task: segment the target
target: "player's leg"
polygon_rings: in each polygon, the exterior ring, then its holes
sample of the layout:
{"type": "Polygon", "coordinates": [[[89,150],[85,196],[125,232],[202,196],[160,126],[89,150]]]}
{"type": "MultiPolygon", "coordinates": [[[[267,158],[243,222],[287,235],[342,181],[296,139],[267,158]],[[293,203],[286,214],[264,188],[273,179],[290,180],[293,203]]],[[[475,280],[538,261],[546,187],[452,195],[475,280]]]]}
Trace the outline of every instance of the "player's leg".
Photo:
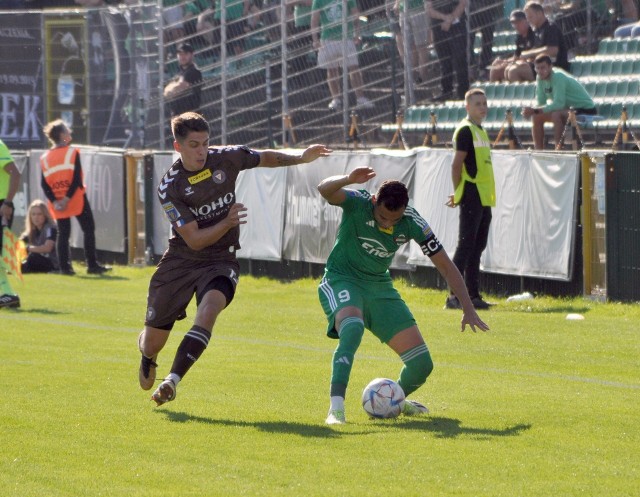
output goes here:
{"type": "MultiPolygon", "coordinates": [[[[0,264],[0,308],[5,307],[13,307],[15,308],[20,307],[20,300],[17,294],[13,290],[8,278],[7,272],[2,264],[0,264]]],[[[0,225],[0,253],[3,242],[3,227],[0,225]]],[[[11,219],[8,225],[10,228],[12,219],[11,219]]]]}
{"type": "MultiPolygon", "coordinates": [[[[407,396],[423,385],[434,367],[429,351],[417,326],[414,317],[406,304],[392,284],[388,283],[371,286],[366,303],[370,321],[369,326],[374,335],[398,354],[403,361],[403,365],[398,382],[407,396]]],[[[422,404],[408,399],[403,410],[404,414],[411,415],[429,412],[422,404]]]]}
{"type": "Polygon", "coordinates": [[[218,316],[232,300],[235,292],[235,285],[228,277],[218,275],[203,287],[201,291],[197,291],[198,306],[194,323],[191,328],[185,335],[176,352],[170,372],[159,386],[152,396],[153,400],[160,405],[175,398],[176,387],[190,369],[200,357],[208,346],[214,324],[218,316]]]}
{"type": "Polygon", "coordinates": [[[344,401],[356,352],[361,342],[365,327],[362,310],[362,300],[357,286],[340,280],[331,281],[330,278],[324,277],[318,289],[320,301],[329,321],[328,334],[329,338],[337,338],[339,342],[332,358],[332,370],[330,388],[330,406],[326,424],[341,424],[345,422],[345,414],[344,401]]]}

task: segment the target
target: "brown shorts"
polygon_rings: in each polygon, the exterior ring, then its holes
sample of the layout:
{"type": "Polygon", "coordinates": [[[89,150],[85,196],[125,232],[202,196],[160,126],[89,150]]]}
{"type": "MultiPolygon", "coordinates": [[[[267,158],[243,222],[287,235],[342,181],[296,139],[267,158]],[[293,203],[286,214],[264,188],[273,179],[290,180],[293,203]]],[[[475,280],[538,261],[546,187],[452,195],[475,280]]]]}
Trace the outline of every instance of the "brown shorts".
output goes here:
{"type": "MultiPolygon", "coordinates": [[[[239,278],[239,264],[235,261],[200,261],[188,259],[173,254],[165,253],[151,279],[149,287],[145,325],[156,328],[171,330],[175,321],[184,318],[186,309],[195,293],[198,303],[206,292],[215,287],[210,284],[217,278],[222,277],[228,280],[234,292],[239,278]]],[[[229,305],[233,296],[227,296],[227,305],[229,305]]]]}

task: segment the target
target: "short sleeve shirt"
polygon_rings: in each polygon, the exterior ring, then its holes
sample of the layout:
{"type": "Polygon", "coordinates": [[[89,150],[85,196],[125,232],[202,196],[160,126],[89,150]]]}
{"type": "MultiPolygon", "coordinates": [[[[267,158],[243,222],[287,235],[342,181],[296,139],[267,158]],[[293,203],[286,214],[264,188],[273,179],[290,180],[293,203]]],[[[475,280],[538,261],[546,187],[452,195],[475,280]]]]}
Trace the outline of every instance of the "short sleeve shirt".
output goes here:
{"type": "Polygon", "coordinates": [[[541,27],[534,31],[536,39],[535,48],[546,46],[554,46],[558,47],[558,52],[555,59],[554,66],[559,67],[567,71],[569,71],[568,55],[563,33],[559,27],[554,23],[546,21],[541,27]]]}
{"type": "Polygon", "coordinates": [[[10,163],[15,162],[8,148],[2,140],[0,140],[0,199],[5,199],[9,189],[10,180],[10,176],[5,170],[5,166],[10,163]]]}
{"type": "Polygon", "coordinates": [[[239,248],[239,227],[232,228],[216,243],[199,251],[191,250],[175,229],[195,220],[200,229],[215,225],[226,218],[232,205],[237,202],[235,190],[237,177],[240,171],[256,167],[260,160],[260,152],[241,146],[213,147],[209,149],[205,165],[201,170],[193,172],[185,170],[179,158],[164,175],[158,187],[157,194],[163,209],[172,225],[172,232],[169,242],[169,250],[191,259],[200,260],[208,260],[212,258],[228,261],[236,259],[235,253],[239,248]]]}
{"type": "Polygon", "coordinates": [[[525,51],[532,49],[535,46],[536,40],[535,34],[529,26],[528,31],[526,36],[523,36],[517,33],[515,44],[516,45],[515,56],[518,57],[525,51]]]}
{"type": "Polygon", "coordinates": [[[326,271],[357,279],[379,282],[390,280],[389,267],[396,252],[401,246],[413,239],[421,246],[425,254],[431,256],[440,251],[442,247],[433,233],[429,225],[414,208],[408,206],[399,222],[388,230],[382,229],[375,220],[373,209],[374,205],[370,193],[365,191],[347,190],[346,200],[339,206],[344,210],[334,246],[327,261],[326,271]]]}
{"type": "MultiPolygon", "coordinates": [[[[312,7],[312,11],[320,10],[321,40],[342,40],[342,34],[343,4],[342,0],[313,0],[312,7]]],[[[355,0],[347,0],[347,16],[356,6],[355,0]]],[[[353,24],[350,20],[348,23],[347,36],[349,38],[353,37],[353,24]]]]}

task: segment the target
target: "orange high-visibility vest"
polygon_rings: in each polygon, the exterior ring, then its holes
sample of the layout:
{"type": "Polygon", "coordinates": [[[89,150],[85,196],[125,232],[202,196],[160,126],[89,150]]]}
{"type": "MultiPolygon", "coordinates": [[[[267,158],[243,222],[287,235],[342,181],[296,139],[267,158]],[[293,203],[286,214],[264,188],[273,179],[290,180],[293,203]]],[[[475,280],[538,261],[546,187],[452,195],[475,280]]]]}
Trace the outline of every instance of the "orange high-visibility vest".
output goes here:
{"type": "MultiPolygon", "coordinates": [[[[52,190],[56,199],[62,199],[66,194],[72,182],[76,158],[78,150],[67,146],[65,147],[58,147],[51,149],[41,156],[40,163],[45,180],[52,190]]],[[[84,207],[84,197],[85,189],[83,176],[81,171],[81,186],[76,191],[68,203],[66,209],[62,211],[55,209],[53,203],[49,201],[49,211],[55,219],[62,219],[77,216],[81,213],[84,207]]]]}

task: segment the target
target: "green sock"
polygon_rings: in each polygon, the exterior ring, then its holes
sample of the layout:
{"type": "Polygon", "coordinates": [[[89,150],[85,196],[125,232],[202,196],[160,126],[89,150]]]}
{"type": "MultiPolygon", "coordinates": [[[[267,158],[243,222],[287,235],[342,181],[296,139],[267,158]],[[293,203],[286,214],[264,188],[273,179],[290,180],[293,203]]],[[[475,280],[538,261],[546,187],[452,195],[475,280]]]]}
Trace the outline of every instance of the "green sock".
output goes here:
{"type": "Polygon", "coordinates": [[[11,295],[15,295],[8,278],[8,276],[4,268],[0,266],[0,295],[4,295],[6,294],[11,295]]]}
{"type": "Polygon", "coordinates": [[[355,317],[348,317],[343,320],[338,331],[339,337],[339,343],[333,355],[331,385],[331,389],[332,395],[337,395],[344,396],[352,367],[355,354],[361,342],[364,332],[364,323],[362,319],[355,317]]]}
{"type": "Polygon", "coordinates": [[[402,388],[406,396],[408,396],[424,384],[427,378],[433,369],[433,363],[428,349],[426,344],[422,344],[407,351],[400,357],[404,363],[404,367],[401,371],[398,383],[402,388]]]}

